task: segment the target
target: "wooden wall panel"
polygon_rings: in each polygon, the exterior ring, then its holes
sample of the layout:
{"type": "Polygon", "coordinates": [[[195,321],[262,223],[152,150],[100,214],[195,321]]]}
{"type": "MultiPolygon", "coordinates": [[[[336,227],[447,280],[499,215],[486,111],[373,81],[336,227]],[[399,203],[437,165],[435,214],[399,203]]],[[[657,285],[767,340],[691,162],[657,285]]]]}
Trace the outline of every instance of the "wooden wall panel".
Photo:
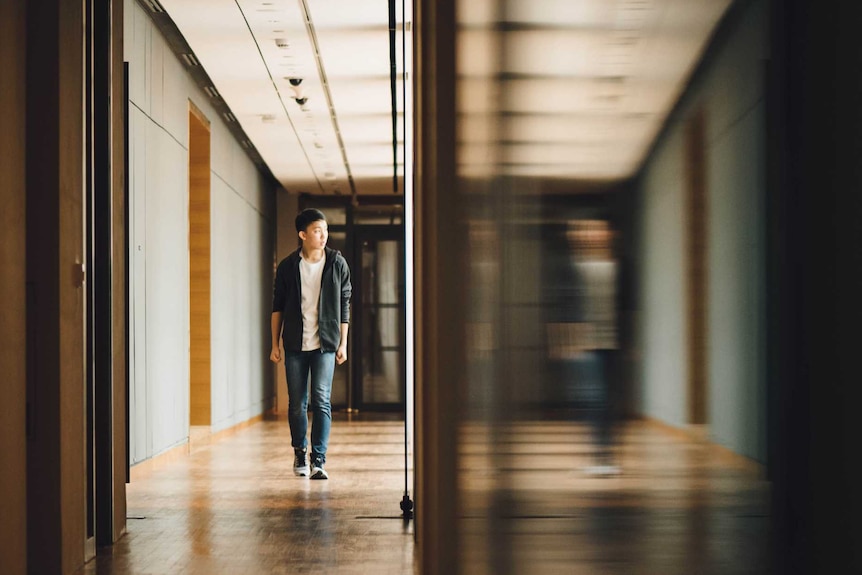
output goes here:
{"type": "Polygon", "coordinates": [[[421,573],[459,573],[459,542],[457,462],[459,422],[457,409],[465,371],[463,331],[463,261],[452,256],[465,254],[457,244],[461,235],[455,158],[456,84],[455,32],[457,28],[455,3],[436,0],[421,0],[415,4],[415,45],[414,60],[416,132],[416,244],[419,248],[415,259],[416,311],[416,525],[421,573]]]}
{"type": "Polygon", "coordinates": [[[189,229],[190,275],[190,425],[211,425],[211,314],[210,269],[211,264],[210,243],[211,186],[210,149],[210,128],[202,113],[192,105],[189,114],[189,229]]]}
{"type": "MultiPolygon", "coordinates": [[[[58,387],[60,405],[59,420],[60,473],[58,477],[61,488],[62,562],[63,572],[72,572],[83,564],[86,533],[86,480],[85,428],[84,373],[84,353],[85,349],[83,304],[85,290],[74,281],[74,271],[80,262],[85,261],[82,223],[84,216],[84,153],[83,80],[84,60],[81,48],[84,43],[83,4],[79,1],[56,0],[59,10],[59,50],[47,56],[56,60],[59,52],[59,122],[57,126],[59,147],[59,178],[55,199],[59,212],[58,261],[49,273],[53,273],[52,281],[58,284],[59,322],[59,353],[60,363],[58,387]]],[[[37,141],[36,146],[44,146],[45,142],[37,141]]],[[[41,74],[42,70],[37,67],[34,73],[41,74]]]]}
{"type": "Polygon", "coordinates": [[[26,224],[28,300],[27,305],[27,328],[28,394],[32,407],[28,460],[27,503],[28,571],[36,573],[71,573],[84,563],[86,504],[86,483],[84,377],[84,288],[78,272],[84,259],[83,236],[84,164],[83,11],[81,2],[52,0],[28,2],[28,15],[39,14],[27,19],[27,50],[26,175],[28,187],[26,224]]]}
{"type": "Polygon", "coordinates": [[[25,121],[25,0],[0,3],[0,107],[4,114],[0,134],[0,172],[3,176],[0,185],[0,267],[3,271],[0,283],[0,299],[5,307],[0,317],[0,371],[3,375],[2,398],[0,402],[0,492],[0,573],[26,573],[26,527],[26,443],[25,424],[26,392],[25,335],[26,331],[25,296],[25,121]]]}

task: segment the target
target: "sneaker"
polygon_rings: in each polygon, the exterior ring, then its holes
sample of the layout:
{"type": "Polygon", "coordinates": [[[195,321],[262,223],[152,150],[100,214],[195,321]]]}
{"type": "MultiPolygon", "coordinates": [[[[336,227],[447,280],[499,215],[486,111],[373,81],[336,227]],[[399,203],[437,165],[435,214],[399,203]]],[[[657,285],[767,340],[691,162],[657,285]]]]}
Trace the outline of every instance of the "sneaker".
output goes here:
{"type": "Polygon", "coordinates": [[[319,480],[323,480],[328,479],[328,475],[325,471],[323,462],[313,462],[311,470],[311,479],[319,480]]]}
{"type": "Polygon", "coordinates": [[[587,467],[583,470],[587,475],[607,477],[619,475],[621,474],[621,468],[615,465],[605,464],[601,465],[598,465],[587,467]]]}
{"type": "Polygon", "coordinates": [[[306,458],[306,449],[294,449],[295,455],[293,470],[296,476],[305,477],[309,475],[309,467],[306,458]]]}

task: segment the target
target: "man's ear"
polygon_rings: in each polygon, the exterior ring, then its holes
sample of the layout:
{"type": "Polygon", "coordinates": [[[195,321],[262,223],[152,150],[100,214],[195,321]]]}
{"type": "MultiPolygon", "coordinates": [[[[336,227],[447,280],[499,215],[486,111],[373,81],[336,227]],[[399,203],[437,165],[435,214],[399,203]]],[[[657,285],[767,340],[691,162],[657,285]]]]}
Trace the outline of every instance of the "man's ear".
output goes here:
{"type": "Polygon", "coordinates": [[[305,231],[301,231],[297,233],[299,237],[303,242],[306,239],[307,235],[305,231]]]}

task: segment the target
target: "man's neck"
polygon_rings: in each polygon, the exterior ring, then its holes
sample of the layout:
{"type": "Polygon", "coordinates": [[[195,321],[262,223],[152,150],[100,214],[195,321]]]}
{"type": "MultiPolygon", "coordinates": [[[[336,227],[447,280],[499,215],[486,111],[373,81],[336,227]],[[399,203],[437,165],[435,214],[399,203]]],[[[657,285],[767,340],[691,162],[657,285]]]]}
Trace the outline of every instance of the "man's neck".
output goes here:
{"type": "Polygon", "coordinates": [[[321,260],[325,255],[324,249],[317,249],[309,250],[304,247],[301,250],[301,257],[311,263],[315,263],[321,260]]]}

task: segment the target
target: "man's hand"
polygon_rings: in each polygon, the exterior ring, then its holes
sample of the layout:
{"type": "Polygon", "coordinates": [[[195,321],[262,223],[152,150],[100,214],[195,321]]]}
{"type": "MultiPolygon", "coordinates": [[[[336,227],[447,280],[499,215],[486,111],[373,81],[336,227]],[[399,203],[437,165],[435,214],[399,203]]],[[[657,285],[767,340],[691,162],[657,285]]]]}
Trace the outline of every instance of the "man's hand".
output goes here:
{"type": "Polygon", "coordinates": [[[281,359],[281,352],[280,347],[273,347],[271,351],[270,358],[270,360],[274,363],[279,363],[281,359]]]}
{"type": "Polygon", "coordinates": [[[343,364],[347,359],[347,344],[343,344],[338,347],[336,354],[336,361],[338,365],[343,364]]]}

